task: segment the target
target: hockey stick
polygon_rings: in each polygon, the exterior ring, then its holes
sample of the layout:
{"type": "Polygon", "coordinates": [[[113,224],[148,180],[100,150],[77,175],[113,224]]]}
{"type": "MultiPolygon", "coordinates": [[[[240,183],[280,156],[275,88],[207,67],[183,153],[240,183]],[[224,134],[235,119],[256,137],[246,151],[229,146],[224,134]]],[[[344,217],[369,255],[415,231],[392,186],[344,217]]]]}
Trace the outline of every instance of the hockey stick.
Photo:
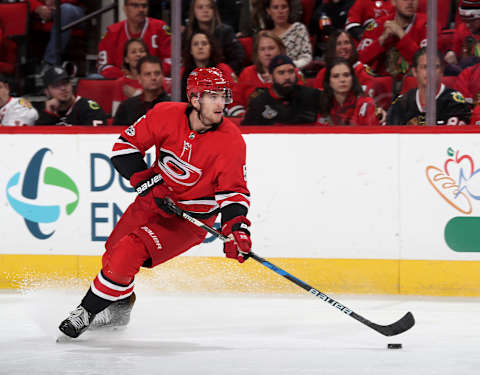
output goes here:
{"type": "MultiPolygon", "coordinates": [[[[394,336],[402,333],[414,326],[415,320],[411,312],[407,312],[400,320],[388,325],[381,325],[374,323],[367,319],[323,293],[268,261],[250,251],[249,256],[266,267],[272,270],[315,296],[328,303],[342,312],[385,336],[394,336]]],[[[206,231],[224,242],[231,240],[220,233],[213,228],[196,219],[185,212],[168,200],[165,200],[166,205],[172,212],[206,231]]]]}

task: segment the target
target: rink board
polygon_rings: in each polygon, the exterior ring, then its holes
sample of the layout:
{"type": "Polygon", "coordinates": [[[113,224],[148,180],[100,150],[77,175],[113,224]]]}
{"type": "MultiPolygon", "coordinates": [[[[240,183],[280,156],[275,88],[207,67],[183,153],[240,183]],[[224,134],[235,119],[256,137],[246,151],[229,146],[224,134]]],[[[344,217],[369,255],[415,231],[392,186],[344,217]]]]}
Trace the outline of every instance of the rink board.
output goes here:
{"type": "MultiPolygon", "coordinates": [[[[361,293],[387,293],[444,295],[480,295],[478,268],[480,260],[479,220],[480,204],[480,136],[475,128],[436,128],[437,134],[430,129],[377,128],[356,133],[350,129],[321,130],[302,127],[298,128],[250,128],[244,136],[247,144],[248,185],[253,196],[250,214],[255,251],[261,256],[272,260],[302,279],[325,291],[361,293]]],[[[19,287],[31,284],[76,278],[88,280],[98,271],[104,241],[133,197],[127,182],[119,178],[108,159],[111,147],[117,136],[116,129],[102,129],[100,134],[88,134],[85,129],[67,128],[61,130],[37,128],[15,130],[22,134],[10,134],[13,130],[3,130],[0,136],[3,147],[0,159],[0,205],[2,212],[0,255],[0,287],[19,287]]],[[[292,291],[296,288],[253,261],[238,265],[221,257],[221,244],[207,236],[207,242],[193,249],[183,256],[153,270],[144,270],[142,277],[156,279],[159,288],[196,288],[208,290],[236,290],[239,282],[246,283],[253,292],[271,291],[276,292],[292,291]]]]}

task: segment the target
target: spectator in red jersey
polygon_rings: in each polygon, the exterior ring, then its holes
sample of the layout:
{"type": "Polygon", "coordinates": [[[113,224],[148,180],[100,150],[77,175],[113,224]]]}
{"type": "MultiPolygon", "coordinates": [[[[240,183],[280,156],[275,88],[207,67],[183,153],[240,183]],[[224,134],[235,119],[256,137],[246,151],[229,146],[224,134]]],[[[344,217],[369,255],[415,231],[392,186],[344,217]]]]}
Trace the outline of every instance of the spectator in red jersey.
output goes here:
{"type": "MultiPolygon", "coordinates": [[[[471,60],[475,60],[475,58],[480,56],[480,48],[479,44],[480,38],[480,1],[474,0],[461,0],[458,10],[461,20],[455,29],[453,41],[452,49],[446,52],[444,60],[448,64],[458,64],[460,69],[465,68],[471,60]]],[[[475,63],[479,61],[474,61],[475,63]]]]}
{"type": "Polygon", "coordinates": [[[338,57],[333,60],[327,67],[324,78],[323,89],[324,94],[322,97],[323,102],[322,107],[328,110],[328,115],[320,115],[316,122],[320,125],[325,126],[347,125],[364,126],[370,126],[379,125],[375,103],[373,99],[364,95],[363,91],[358,81],[353,67],[348,60],[338,57]]]}
{"type": "Polygon", "coordinates": [[[371,22],[378,18],[391,15],[395,11],[391,0],[355,0],[353,4],[348,11],[348,13],[345,25],[345,30],[349,32],[357,41],[360,41],[365,27],[371,22]]]}
{"type": "Polygon", "coordinates": [[[366,28],[362,39],[358,46],[359,57],[360,61],[371,66],[375,73],[385,76],[390,74],[394,79],[394,97],[400,90],[403,77],[410,68],[413,56],[420,47],[426,46],[426,26],[427,20],[425,15],[417,12],[418,0],[391,0],[396,10],[393,14],[378,19],[366,28]]]}
{"type": "MultiPolygon", "coordinates": [[[[182,101],[188,102],[186,90],[188,77],[194,69],[202,67],[204,68],[215,67],[222,71],[223,75],[228,78],[233,84],[238,81],[237,77],[231,67],[225,63],[221,62],[220,51],[216,44],[216,39],[209,34],[203,31],[197,31],[186,42],[183,52],[183,66],[181,72],[182,81],[181,88],[182,101]]],[[[238,108],[236,104],[230,103],[226,108],[226,114],[230,116],[235,116],[240,115],[235,111],[242,110],[242,108],[238,108]]]]}
{"type": "MultiPolygon", "coordinates": [[[[335,58],[340,57],[345,58],[354,68],[355,74],[364,91],[370,96],[374,96],[373,89],[373,82],[374,74],[370,68],[366,65],[361,63],[358,59],[358,53],[356,50],[354,41],[351,35],[343,30],[337,30],[329,37],[325,54],[325,62],[328,66],[335,58]]],[[[314,82],[314,87],[316,88],[323,89],[323,83],[326,70],[326,66],[318,72],[314,82]]]]}
{"type": "Polygon", "coordinates": [[[142,39],[132,38],[125,44],[123,56],[123,68],[124,76],[116,80],[113,93],[112,116],[114,116],[119,104],[123,101],[142,92],[142,87],[138,80],[138,75],[137,64],[140,59],[148,54],[148,50],[147,47],[142,39]]]}
{"type": "MultiPolygon", "coordinates": [[[[241,44],[235,34],[231,26],[222,23],[219,12],[214,0],[192,0],[190,5],[189,14],[189,20],[184,35],[184,40],[191,40],[192,35],[197,32],[202,31],[214,36],[216,40],[216,44],[221,50],[221,59],[233,69],[237,75],[240,73],[243,67],[245,58],[245,52],[241,44]]],[[[189,45],[188,43],[183,45],[189,45]]]]}
{"type": "Polygon", "coordinates": [[[169,75],[171,66],[171,35],[169,27],[164,21],[147,17],[148,9],[148,0],[124,0],[124,11],[127,19],[114,24],[108,27],[106,33],[100,42],[98,48],[97,68],[99,74],[108,79],[115,79],[123,76],[122,67],[124,61],[123,56],[124,46],[127,41],[133,38],[139,38],[144,41],[148,49],[149,54],[161,58],[163,71],[165,75],[169,75]]]}
{"type": "MultiPolygon", "coordinates": [[[[280,38],[270,31],[263,30],[258,33],[254,41],[252,51],[252,56],[254,64],[245,68],[240,75],[238,85],[234,87],[234,100],[246,108],[250,94],[254,92],[256,88],[263,87],[272,87],[272,77],[268,70],[269,64],[273,57],[286,54],[286,50],[285,46],[280,38]]],[[[300,70],[295,68],[297,75],[297,84],[301,85],[305,85],[305,80],[300,70]]]]}
{"type": "MultiPolygon", "coordinates": [[[[42,64],[40,70],[41,74],[56,64],[61,64],[61,61],[57,61],[56,50],[56,39],[55,37],[58,26],[55,21],[55,0],[28,0],[30,6],[30,10],[33,12],[34,16],[39,18],[43,22],[54,21],[50,34],[50,38],[44,53],[42,64]]],[[[62,27],[84,16],[85,12],[80,0],[61,0],[60,9],[61,27],[62,27]]],[[[71,29],[60,33],[60,44],[59,48],[62,55],[65,51],[71,36],[71,29]]]]}
{"type": "Polygon", "coordinates": [[[300,22],[296,22],[292,23],[291,18],[291,0],[266,0],[265,5],[265,10],[268,15],[266,29],[271,31],[281,38],[286,48],[286,53],[293,61],[297,68],[302,69],[306,67],[312,60],[312,48],[309,34],[305,25],[300,22]]]}

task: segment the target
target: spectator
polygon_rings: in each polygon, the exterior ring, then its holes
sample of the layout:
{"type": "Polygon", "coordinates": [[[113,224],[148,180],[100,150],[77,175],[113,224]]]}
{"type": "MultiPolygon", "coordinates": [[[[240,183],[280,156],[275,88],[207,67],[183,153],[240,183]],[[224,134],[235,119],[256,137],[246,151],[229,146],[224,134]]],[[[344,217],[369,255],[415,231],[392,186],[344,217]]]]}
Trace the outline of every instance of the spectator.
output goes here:
{"type": "MultiPolygon", "coordinates": [[[[420,48],[413,57],[413,64],[412,71],[417,80],[417,87],[398,97],[392,104],[388,111],[387,120],[387,125],[425,125],[426,114],[425,109],[427,98],[427,53],[426,48],[420,48]]],[[[445,86],[441,82],[443,72],[442,55],[439,53],[436,59],[436,66],[435,70],[436,80],[436,125],[464,125],[469,123],[471,113],[470,108],[461,93],[445,86]]]]}
{"type": "MultiPolygon", "coordinates": [[[[271,31],[264,30],[259,32],[256,36],[253,44],[252,53],[254,64],[245,68],[240,75],[238,85],[234,87],[234,100],[246,108],[249,96],[256,88],[263,87],[272,87],[272,79],[268,69],[269,64],[273,57],[286,54],[286,49],[281,39],[271,31]]],[[[297,81],[299,85],[305,85],[305,80],[300,70],[296,67],[297,81]]]]}
{"type": "Polygon", "coordinates": [[[305,26],[300,22],[291,23],[291,0],[267,0],[265,4],[268,16],[267,21],[267,29],[273,30],[273,33],[280,37],[286,47],[287,54],[293,61],[296,67],[303,70],[312,60],[312,48],[309,34],[305,26]]]}
{"type": "Polygon", "coordinates": [[[320,125],[330,126],[343,125],[366,126],[379,125],[375,103],[373,99],[364,95],[363,91],[359,83],[352,65],[345,58],[337,57],[328,65],[325,73],[323,85],[324,94],[322,98],[323,102],[322,108],[326,108],[329,113],[325,116],[320,117],[317,121],[320,125]]]}
{"type": "Polygon", "coordinates": [[[169,75],[171,66],[171,35],[169,27],[164,21],[147,17],[148,9],[148,0],[124,0],[124,11],[127,19],[114,24],[108,27],[105,35],[99,44],[98,49],[97,69],[99,74],[108,79],[115,79],[123,76],[122,67],[124,61],[123,56],[124,47],[127,41],[133,38],[138,38],[143,40],[147,46],[149,54],[157,56],[161,59],[164,74],[169,75]]]}
{"type": "Polygon", "coordinates": [[[74,95],[73,88],[67,73],[62,67],[53,67],[46,71],[43,77],[45,92],[47,96],[47,100],[39,109],[39,118],[36,122],[36,125],[90,125],[97,126],[106,124],[107,116],[101,107],[95,101],[74,95]]]}
{"type": "MultiPolygon", "coordinates": [[[[239,30],[238,37],[250,37],[265,29],[268,15],[265,10],[264,4],[264,0],[242,0],[239,23],[239,30]]],[[[292,6],[291,13],[291,22],[300,22],[303,10],[301,0],[292,0],[291,5],[292,6]]]]}
{"type": "Polygon", "coordinates": [[[321,91],[310,87],[297,85],[297,78],[295,69],[295,65],[289,57],[285,55],[277,55],[270,61],[269,68],[269,72],[272,77],[273,85],[269,88],[259,88],[250,96],[245,117],[241,123],[243,125],[272,125],[277,123],[286,124],[305,124],[315,122],[321,107],[321,91]]]}
{"type": "Polygon", "coordinates": [[[118,109],[113,122],[114,125],[131,125],[141,117],[157,103],[170,100],[170,98],[165,92],[163,88],[163,76],[161,68],[161,62],[157,56],[143,56],[138,63],[138,80],[144,92],[140,94],[127,99],[121,103],[118,109]]]}
{"type": "Polygon", "coordinates": [[[184,64],[181,73],[182,78],[181,91],[182,101],[188,102],[186,90],[188,76],[196,67],[216,67],[221,70],[225,77],[228,77],[230,81],[237,82],[237,78],[231,67],[224,63],[220,62],[219,50],[216,45],[216,39],[209,34],[203,31],[199,31],[192,34],[191,38],[186,41],[183,52],[183,60],[184,64]]]}
{"type": "MultiPolygon", "coordinates": [[[[57,61],[56,48],[56,31],[59,27],[56,22],[55,15],[55,0],[28,0],[31,10],[35,17],[38,17],[42,23],[53,21],[53,25],[50,34],[49,40],[43,56],[43,59],[40,68],[40,74],[42,74],[54,65],[60,65],[62,61],[57,61]]],[[[81,0],[61,0],[60,9],[60,17],[61,27],[79,19],[84,16],[85,11],[82,5],[83,1],[81,0]]],[[[71,29],[60,33],[60,47],[59,45],[60,54],[63,55],[71,38],[72,31],[71,29]]]]}
{"type": "Polygon", "coordinates": [[[461,0],[459,3],[458,13],[461,18],[461,21],[455,29],[453,41],[452,45],[452,49],[447,51],[445,55],[445,62],[448,64],[456,64],[460,65],[459,70],[463,69],[468,65],[473,65],[468,62],[473,57],[478,59],[473,63],[477,63],[480,55],[480,48],[479,44],[480,38],[480,0],[461,0]]]}
{"type": "Polygon", "coordinates": [[[352,6],[349,8],[345,25],[345,30],[356,39],[354,40],[360,41],[363,34],[364,28],[368,27],[369,23],[374,21],[375,19],[392,15],[395,10],[392,4],[391,0],[355,0],[352,6]]]}
{"type": "Polygon", "coordinates": [[[10,126],[33,125],[38,118],[38,114],[29,101],[23,98],[15,98],[10,95],[10,83],[8,78],[4,75],[0,73],[0,126],[10,126]]]}
{"type": "Polygon", "coordinates": [[[467,102],[475,107],[480,104],[480,62],[474,65],[466,68],[460,73],[455,81],[455,89],[461,92],[467,102]]]}
{"type": "MultiPolygon", "coordinates": [[[[356,50],[354,41],[351,35],[345,31],[341,30],[336,30],[328,39],[325,57],[325,61],[326,65],[331,64],[336,57],[341,57],[347,60],[354,67],[355,75],[362,86],[363,91],[367,92],[373,85],[374,74],[367,64],[362,64],[358,59],[358,53],[356,50]]],[[[326,67],[320,70],[317,74],[314,81],[314,88],[323,89],[323,85],[326,67]]],[[[373,96],[373,91],[372,94],[368,96],[373,96]]]]}
{"type": "Polygon", "coordinates": [[[392,0],[395,10],[393,14],[379,18],[368,26],[358,47],[359,57],[360,61],[371,66],[375,73],[382,76],[389,75],[394,78],[394,95],[400,91],[402,79],[409,69],[412,62],[413,55],[421,47],[426,46],[426,16],[417,12],[418,0],[392,0]]]}
{"type": "Polygon", "coordinates": [[[141,93],[142,88],[137,78],[138,74],[137,68],[137,64],[140,59],[148,54],[148,50],[146,45],[142,39],[132,38],[125,44],[123,55],[123,69],[124,75],[116,80],[113,93],[112,116],[114,116],[119,104],[126,99],[141,93]]]}
{"type": "Polygon", "coordinates": [[[203,31],[213,36],[216,40],[216,45],[220,47],[222,61],[229,65],[235,71],[236,75],[240,73],[243,67],[245,58],[245,52],[241,44],[230,26],[221,22],[219,12],[214,0],[192,0],[190,6],[188,23],[184,37],[185,40],[191,40],[193,34],[199,31],[203,31]]]}

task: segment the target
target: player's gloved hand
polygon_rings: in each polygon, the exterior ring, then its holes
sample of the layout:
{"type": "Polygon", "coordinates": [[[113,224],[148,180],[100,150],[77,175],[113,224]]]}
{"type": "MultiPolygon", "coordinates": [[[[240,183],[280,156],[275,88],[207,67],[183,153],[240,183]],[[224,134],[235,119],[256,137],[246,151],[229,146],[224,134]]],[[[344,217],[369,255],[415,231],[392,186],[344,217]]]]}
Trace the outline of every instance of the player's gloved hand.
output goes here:
{"type": "Polygon", "coordinates": [[[130,178],[130,185],[134,188],[138,195],[142,196],[146,196],[155,186],[161,184],[163,181],[161,175],[155,172],[153,167],[134,173],[130,178]]]}
{"type": "Polygon", "coordinates": [[[133,174],[130,179],[130,183],[135,189],[138,195],[142,197],[141,202],[146,209],[156,213],[164,217],[170,217],[174,214],[169,210],[164,201],[167,197],[173,200],[173,193],[169,187],[165,184],[163,182],[161,175],[156,173],[153,168],[154,167],[133,174]]]}
{"type": "Polygon", "coordinates": [[[247,228],[251,223],[245,216],[238,216],[225,223],[222,228],[222,234],[230,239],[230,241],[224,243],[224,252],[227,258],[237,259],[242,264],[248,257],[251,250],[251,244],[250,233],[247,228]]]}

